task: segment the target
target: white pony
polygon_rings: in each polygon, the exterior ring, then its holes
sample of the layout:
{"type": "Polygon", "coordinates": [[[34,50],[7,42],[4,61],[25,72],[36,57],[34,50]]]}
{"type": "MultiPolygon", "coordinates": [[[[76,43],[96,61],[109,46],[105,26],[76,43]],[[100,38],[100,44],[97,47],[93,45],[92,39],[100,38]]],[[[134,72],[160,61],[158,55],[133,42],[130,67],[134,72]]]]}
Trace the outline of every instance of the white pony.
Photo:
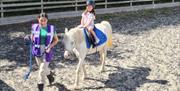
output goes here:
{"type": "MultiPolygon", "coordinates": [[[[84,60],[87,54],[91,54],[96,52],[96,51],[100,53],[101,68],[100,70],[101,72],[104,71],[105,60],[106,54],[107,49],[111,47],[112,45],[112,29],[110,23],[107,21],[102,21],[101,23],[95,24],[96,28],[97,28],[103,32],[107,37],[107,41],[104,43],[98,46],[97,47],[88,49],[86,46],[86,41],[84,35],[83,28],[78,28],[80,27],[73,28],[68,31],[67,27],[65,30],[65,33],[63,41],[66,49],[69,52],[74,52],[74,53],[78,59],[79,61],[76,72],[76,77],[74,86],[76,87],[74,88],[77,88],[79,83],[79,77],[80,69],[82,70],[83,74],[82,79],[84,80],[86,77],[86,72],[85,67],[84,60]]],[[[68,55],[67,53],[66,56],[68,55]]]]}

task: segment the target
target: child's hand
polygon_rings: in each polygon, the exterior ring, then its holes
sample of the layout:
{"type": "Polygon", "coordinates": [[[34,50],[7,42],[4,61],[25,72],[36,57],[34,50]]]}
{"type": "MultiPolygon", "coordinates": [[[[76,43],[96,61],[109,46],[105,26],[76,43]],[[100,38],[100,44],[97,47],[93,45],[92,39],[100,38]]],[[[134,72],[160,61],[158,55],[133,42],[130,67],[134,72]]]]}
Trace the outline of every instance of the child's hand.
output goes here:
{"type": "Polygon", "coordinates": [[[86,28],[85,24],[83,27],[84,28],[86,28]]]}
{"type": "Polygon", "coordinates": [[[76,27],[83,28],[83,25],[79,25],[76,27]]]}

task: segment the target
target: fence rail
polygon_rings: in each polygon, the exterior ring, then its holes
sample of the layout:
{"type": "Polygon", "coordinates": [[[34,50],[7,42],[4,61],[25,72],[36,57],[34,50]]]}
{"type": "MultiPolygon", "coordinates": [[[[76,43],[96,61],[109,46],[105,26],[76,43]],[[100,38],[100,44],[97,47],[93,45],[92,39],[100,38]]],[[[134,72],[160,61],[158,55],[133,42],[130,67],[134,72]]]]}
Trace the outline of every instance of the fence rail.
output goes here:
{"type": "MultiPolygon", "coordinates": [[[[50,19],[53,19],[67,17],[71,17],[80,16],[83,11],[85,8],[86,4],[86,0],[0,0],[0,10],[1,16],[0,21],[0,25],[10,24],[24,22],[30,21],[36,19],[37,14],[44,11],[48,13],[50,19]]],[[[133,11],[145,9],[151,9],[169,7],[180,6],[180,0],[95,0],[96,6],[96,13],[99,14],[112,13],[126,11],[133,11]]]]}
{"type": "MultiPolygon", "coordinates": [[[[16,16],[27,15],[37,14],[44,11],[49,13],[58,12],[75,11],[83,10],[85,7],[86,0],[0,0],[0,6],[1,18],[7,17],[10,16],[16,16]]],[[[162,1],[173,2],[171,3],[178,2],[180,1],[180,0],[95,0],[96,6],[96,8],[101,9],[112,8],[117,7],[130,6],[134,6],[148,4],[154,4],[158,3],[162,1]]]]}

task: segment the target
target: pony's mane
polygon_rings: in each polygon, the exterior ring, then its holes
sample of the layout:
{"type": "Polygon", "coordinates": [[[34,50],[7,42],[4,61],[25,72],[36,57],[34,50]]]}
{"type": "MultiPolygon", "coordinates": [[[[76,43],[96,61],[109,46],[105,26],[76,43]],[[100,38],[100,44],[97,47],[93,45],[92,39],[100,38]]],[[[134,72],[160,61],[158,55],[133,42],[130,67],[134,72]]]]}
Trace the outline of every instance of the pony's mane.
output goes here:
{"type": "Polygon", "coordinates": [[[82,29],[78,27],[73,27],[75,28],[71,28],[69,29],[69,33],[71,33],[72,34],[77,32],[78,29],[78,31],[82,29]]]}
{"type": "Polygon", "coordinates": [[[69,33],[73,39],[74,39],[76,43],[81,43],[83,40],[84,39],[83,36],[82,28],[76,27],[75,28],[71,28],[69,31],[69,33]]]}

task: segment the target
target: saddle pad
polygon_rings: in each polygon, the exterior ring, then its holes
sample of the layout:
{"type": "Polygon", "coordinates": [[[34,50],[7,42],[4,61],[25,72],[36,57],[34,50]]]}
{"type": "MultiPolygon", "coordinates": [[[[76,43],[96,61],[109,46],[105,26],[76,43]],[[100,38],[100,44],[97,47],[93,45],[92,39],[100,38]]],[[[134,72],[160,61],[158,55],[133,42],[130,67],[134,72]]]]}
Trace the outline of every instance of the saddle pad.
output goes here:
{"type": "MultiPolygon", "coordinates": [[[[93,28],[95,29],[93,29],[96,35],[99,40],[99,42],[98,42],[96,47],[100,46],[101,45],[107,41],[107,37],[102,31],[95,27],[93,28]]],[[[87,48],[91,48],[91,44],[92,45],[88,36],[87,31],[86,29],[82,30],[84,31],[85,41],[86,39],[86,44],[87,48]]]]}

